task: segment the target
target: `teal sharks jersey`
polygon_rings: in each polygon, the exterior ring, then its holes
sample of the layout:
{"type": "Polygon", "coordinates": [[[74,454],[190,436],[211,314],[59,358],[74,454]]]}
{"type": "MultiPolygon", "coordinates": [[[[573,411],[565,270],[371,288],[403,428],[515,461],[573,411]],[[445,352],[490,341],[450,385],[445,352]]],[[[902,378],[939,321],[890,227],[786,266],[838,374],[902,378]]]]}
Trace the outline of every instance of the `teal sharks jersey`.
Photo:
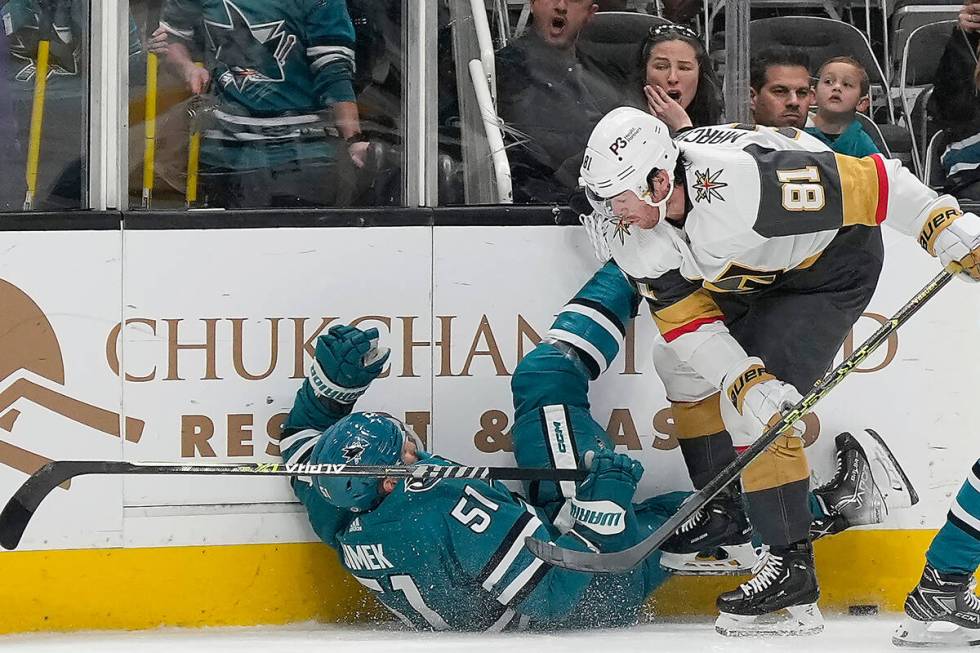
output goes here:
{"type": "Polygon", "coordinates": [[[203,42],[215,103],[204,112],[202,162],[215,168],[248,169],[278,162],[274,152],[281,145],[281,159],[331,158],[333,150],[323,135],[327,122],[323,112],[337,102],[355,100],[352,82],[354,71],[354,30],[344,0],[167,0],[161,12],[161,25],[170,35],[185,40],[188,45],[203,42]],[[265,156],[272,159],[258,159],[248,151],[267,145],[265,156]]]}
{"type": "MultiPolygon", "coordinates": [[[[331,506],[307,477],[292,479],[293,489],[305,507],[314,530],[320,539],[337,550],[340,563],[396,616],[414,629],[495,631],[535,628],[618,626],[634,622],[649,592],[666,579],[653,557],[651,564],[623,575],[597,575],[551,567],[531,555],[524,546],[525,537],[532,536],[583,550],[589,545],[573,530],[561,535],[541,511],[507,489],[503,484],[472,480],[402,481],[374,510],[357,514],[331,506]]],[[[320,437],[341,415],[331,415],[312,393],[307,380],[299,392],[279,444],[285,463],[319,462],[310,458],[320,437]]],[[[640,538],[670,515],[662,506],[637,506],[640,538]]],[[[452,464],[433,455],[423,460],[430,464],[452,464]]]]}

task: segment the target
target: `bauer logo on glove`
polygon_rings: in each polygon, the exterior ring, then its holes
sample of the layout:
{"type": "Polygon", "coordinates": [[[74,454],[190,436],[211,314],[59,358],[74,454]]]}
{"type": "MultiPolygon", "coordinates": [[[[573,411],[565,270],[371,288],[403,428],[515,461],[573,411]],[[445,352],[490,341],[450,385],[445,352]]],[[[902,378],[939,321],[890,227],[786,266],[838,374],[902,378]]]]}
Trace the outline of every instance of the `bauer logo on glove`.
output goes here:
{"type": "MultiPolygon", "coordinates": [[[[749,446],[780,418],[784,412],[803,399],[798,391],[791,385],[779,380],[765,369],[762,359],[751,357],[736,365],[723,377],[720,410],[724,426],[731,436],[734,446],[749,446]]],[[[799,434],[798,429],[793,429],[794,433],[799,434]]]]}
{"type": "Polygon", "coordinates": [[[931,254],[938,257],[945,268],[958,274],[959,278],[973,282],[980,281],[980,218],[972,213],[961,213],[956,207],[941,207],[934,210],[928,217],[920,232],[919,244],[931,254]]]}
{"type": "Polygon", "coordinates": [[[743,407],[746,393],[756,384],[769,380],[776,379],[773,375],[768,373],[762,365],[753,365],[741,374],[732,382],[727,391],[729,400],[735,407],[739,413],[743,413],[743,407]]]}

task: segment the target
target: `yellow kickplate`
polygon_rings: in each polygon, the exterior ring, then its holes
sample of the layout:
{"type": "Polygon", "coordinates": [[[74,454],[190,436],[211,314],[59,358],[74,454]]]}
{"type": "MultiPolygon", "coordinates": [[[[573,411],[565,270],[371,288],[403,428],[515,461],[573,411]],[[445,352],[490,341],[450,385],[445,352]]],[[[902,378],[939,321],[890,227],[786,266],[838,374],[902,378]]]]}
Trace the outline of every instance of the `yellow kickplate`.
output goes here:
{"type": "MultiPolygon", "coordinates": [[[[17,552],[0,554],[0,633],[43,631],[140,629],[164,626],[187,627],[272,624],[306,621],[347,622],[388,617],[368,593],[342,570],[333,551],[321,543],[17,552]]],[[[924,553],[936,531],[926,530],[878,530],[849,532],[821,540],[815,544],[823,610],[838,611],[875,606],[882,611],[900,611],[906,594],[916,584],[924,563],[924,553]]],[[[715,614],[714,601],[718,594],[734,588],[744,579],[737,577],[673,577],[651,598],[650,606],[655,614],[670,616],[715,614]]]]}

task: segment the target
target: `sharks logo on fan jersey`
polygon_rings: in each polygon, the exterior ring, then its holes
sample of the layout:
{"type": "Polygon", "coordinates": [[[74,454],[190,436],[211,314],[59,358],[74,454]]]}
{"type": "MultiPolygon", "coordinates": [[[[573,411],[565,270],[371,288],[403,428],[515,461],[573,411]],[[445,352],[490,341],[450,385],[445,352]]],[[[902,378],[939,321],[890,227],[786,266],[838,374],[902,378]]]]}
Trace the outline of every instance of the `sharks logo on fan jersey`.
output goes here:
{"type": "Polygon", "coordinates": [[[290,52],[297,44],[297,37],[285,31],[285,21],[281,20],[264,23],[251,23],[240,7],[230,0],[224,0],[224,6],[228,19],[227,23],[205,20],[208,37],[216,48],[216,59],[229,69],[220,75],[219,82],[224,86],[234,85],[239,91],[243,91],[249,83],[266,82],[281,82],[285,80],[284,66],[290,52]]]}

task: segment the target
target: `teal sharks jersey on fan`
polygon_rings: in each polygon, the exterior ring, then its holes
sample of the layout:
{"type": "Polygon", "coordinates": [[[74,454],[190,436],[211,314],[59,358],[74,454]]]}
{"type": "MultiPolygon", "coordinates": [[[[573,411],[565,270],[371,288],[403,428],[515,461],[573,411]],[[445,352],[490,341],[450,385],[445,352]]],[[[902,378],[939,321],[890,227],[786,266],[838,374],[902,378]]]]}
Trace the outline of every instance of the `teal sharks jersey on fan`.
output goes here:
{"type": "Polygon", "coordinates": [[[332,158],[334,147],[323,134],[327,123],[323,112],[338,102],[353,102],[354,30],[344,0],[167,0],[162,8],[161,25],[171,35],[185,40],[188,44],[203,43],[211,81],[210,93],[215,97],[215,104],[206,108],[201,126],[203,135],[202,162],[214,168],[234,170],[249,169],[283,161],[332,158]],[[260,159],[249,155],[256,145],[267,146],[266,156],[260,159]],[[281,156],[268,153],[281,145],[281,156]]]}

